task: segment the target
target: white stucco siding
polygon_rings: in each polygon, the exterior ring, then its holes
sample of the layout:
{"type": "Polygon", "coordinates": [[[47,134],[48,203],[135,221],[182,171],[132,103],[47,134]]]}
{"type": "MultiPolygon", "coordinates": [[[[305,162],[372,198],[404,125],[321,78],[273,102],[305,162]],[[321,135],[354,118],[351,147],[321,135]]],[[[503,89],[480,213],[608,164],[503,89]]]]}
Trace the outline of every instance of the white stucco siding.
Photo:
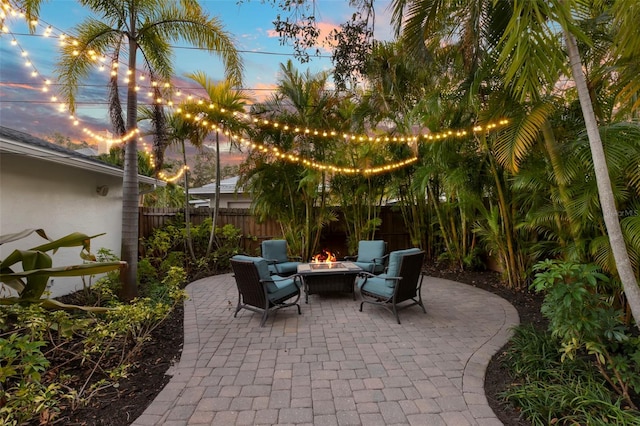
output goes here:
{"type": "MultiPolygon", "coordinates": [[[[102,247],[112,250],[116,255],[120,255],[122,188],[122,178],[45,161],[28,156],[3,153],[0,157],[0,234],[10,234],[29,228],[43,228],[50,239],[56,239],[73,232],[80,232],[90,236],[105,233],[91,241],[91,249],[94,254],[102,247]],[[96,188],[107,184],[109,190],[106,196],[97,195],[96,188]]],[[[52,298],[82,288],[82,280],[78,278],[55,278],[50,288],[52,298]]],[[[17,248],[21,249],[30,248],[47,242],[35,234],[26,238],[0,246],[0,258],[4,258],[12,251],[17,248]]],[[[64,266],[82,263],[79,247],[60,249],[53,257],[53,266],[64,266]]]]}

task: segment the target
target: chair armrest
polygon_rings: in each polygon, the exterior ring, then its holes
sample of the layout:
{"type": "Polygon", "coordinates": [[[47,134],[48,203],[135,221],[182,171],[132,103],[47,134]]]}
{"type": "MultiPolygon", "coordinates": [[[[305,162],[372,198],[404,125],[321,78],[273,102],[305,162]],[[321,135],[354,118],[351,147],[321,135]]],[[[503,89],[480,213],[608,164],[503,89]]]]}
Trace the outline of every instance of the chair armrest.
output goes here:
{"type": "Polygon", "coordinates": [[[388,259],[389,255],[390,254],[387,254],[381,257],[371,259],[375,265],[376,264],[385,265],[388,259]]]}
{"type": "Polygon", "coordinates": [[[260,281],[265,287],[266,289],[266,284],[270,282],[278,282],[293,279],[294,283],[299,289],[303,286],[301,284],[303,278],[301,274],[294,274],[286,277],[282,277],[278,279],[274,279],[272,275],[269,279],[260,279],[260,281]]]}
{"type": "Polygon", "coordinates": [[[358,272],[357,276],[361,278],[365,278],[365,279],[369,278],[378,277],[374,274],[366,271],[360,271],[362,272],[358,272]]]}
{"type": "Polygon", "coordinates": [[[394,280],[399,281],[403,279],[403,277],[389,277],[391,276],[380,277],[380,275],[378,275],[364,271],[357,273],[358,278],[359,277],[366,278],[380,278],[386,280],[394,280]]]}
{"type": "Polygon", "coordinates": [[[272,259],[264,258],[264,259],[269,265],[273,265],[278,263],[277,259],[272,259]]]}
{"type": "MultiPolygon", "coordinates": [[[[364,278],[364,283],[363,281],[362,286],[364,286],[368,279],[369,278],[381,278],[377,275],[364,271],[359,273],[358,272],[358,277],[363,278],[364,278]]],[[[396,290],[397,288],[397,283],[401,280],[404,278],[400,277],[384,277],[380,279],[389,280],[393,280],[396,282],[395,285],[396,290]]],[[[394,291],[395,293],[395,288],[394,291]]]]}
{"type": "Polygon", "coordinates": [[[289,260],[298,261],[302,262],[302,257],[300,256],[289,256],[289,260]]]}

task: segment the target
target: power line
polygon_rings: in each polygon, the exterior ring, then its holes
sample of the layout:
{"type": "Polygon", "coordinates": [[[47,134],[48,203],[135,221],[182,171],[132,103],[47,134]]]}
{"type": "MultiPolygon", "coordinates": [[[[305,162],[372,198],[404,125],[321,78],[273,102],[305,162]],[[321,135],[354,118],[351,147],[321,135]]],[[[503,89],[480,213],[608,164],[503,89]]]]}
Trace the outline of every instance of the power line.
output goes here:
{"type": "MultiPolygon", "coordinates": [[[[0,80],[0,84],[13,85],[25,85],[29,86],[33,84],[32,82],[28,81],[4,81],[0,80]]],[[[89,84],[85,83],[83,84],[76,84],[75,87],[82,88],[106,88],[107,84],[89,84]]],[[[272,88],[241,88],[236,90],[251,91],[278,91],[277,87],[272,88]]],[[[172,87],[182,90],[203,90],[202,88],[189,86],[180,86],[172,85],[172,87]]],[[[48,86],[52,87],[57,86],[62,86],[62,83],[50,83],[48,86]]],[[[126,87],[124,85],[120,88],[124,89],[126,87]]]]}
{"type": "MultiPolygon", "coordinates": [[[[297,55],[293,53],[276,52],[268,51],[242,50],[236,49],[235,51],[239,53],[273,56],[279,56],[294,57],[297,55]]],[[[211,49],[203,48],[192,46],[185,46],[169,45],[170,48],[181,50],[194,50],[206,52],[214,51],[217,52],[224,52],[227,50],[211,49]]],[[[60,37],[54,36],[45,36],[41,34],[37,34],[23,33],[12,32],[13,35],[29,37],[34,37],[54,39],[60,37]]],[[[311,55],[314,57],[324,59],[330,59],[333,57],[330,55],[315,54],[317,55],[311,55]]],[[[64,33],[67,32],[59,30],[64,33]]]]}

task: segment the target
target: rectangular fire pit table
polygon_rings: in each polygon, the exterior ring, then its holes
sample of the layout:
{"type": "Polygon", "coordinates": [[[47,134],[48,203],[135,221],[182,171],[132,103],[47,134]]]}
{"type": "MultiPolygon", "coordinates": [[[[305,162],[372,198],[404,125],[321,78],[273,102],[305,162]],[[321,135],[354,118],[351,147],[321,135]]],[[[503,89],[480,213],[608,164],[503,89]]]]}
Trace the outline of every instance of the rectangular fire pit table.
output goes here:
{"type": "Polygon", "coordinates": [[[334,262],[306,263],[298,265],[297,272],[302,275],[304,283],[305,295],[305,303],[308,303],[308,295],[313,294],[339,292],[351,293],[355,301],[355,281],[356,275],[363,270],[353,263],[349,262],[338,261],[334,262]]]}

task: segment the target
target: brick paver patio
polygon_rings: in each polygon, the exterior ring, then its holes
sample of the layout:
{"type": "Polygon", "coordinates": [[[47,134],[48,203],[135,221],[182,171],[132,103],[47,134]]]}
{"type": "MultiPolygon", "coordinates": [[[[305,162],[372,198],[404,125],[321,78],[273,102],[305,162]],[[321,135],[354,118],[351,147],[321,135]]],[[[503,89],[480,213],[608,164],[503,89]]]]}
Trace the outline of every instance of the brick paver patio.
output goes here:
{"type": "Polygon", "coordinates": [[[349,294],[311,295],[307,305],[301,297],[302,315],[298,316],[295,308],[284,309],[269,317],[264,327],[259,327],[261,315],[243,309],[233,318],[237,297],[235,282],[230,273],[196,281],[187,287],[190,298],[185,304],[185,342],[180,362],[172,368],[172,379],[134,425],[252,425],[256,424],[327,425],[502,425],[487,403],[483,388],[485,371],[490,359],[511,336],[510,328],[519,323],[516,309],[502,298],[472,286],[430,277],[425,278],[423,293],[427,315],[416,306],[400,311],[401,326],[397,324],[391,313],[379,307],[365,304],[363,313],[358,311],[360,300],[354,302],[349,294]]]}

